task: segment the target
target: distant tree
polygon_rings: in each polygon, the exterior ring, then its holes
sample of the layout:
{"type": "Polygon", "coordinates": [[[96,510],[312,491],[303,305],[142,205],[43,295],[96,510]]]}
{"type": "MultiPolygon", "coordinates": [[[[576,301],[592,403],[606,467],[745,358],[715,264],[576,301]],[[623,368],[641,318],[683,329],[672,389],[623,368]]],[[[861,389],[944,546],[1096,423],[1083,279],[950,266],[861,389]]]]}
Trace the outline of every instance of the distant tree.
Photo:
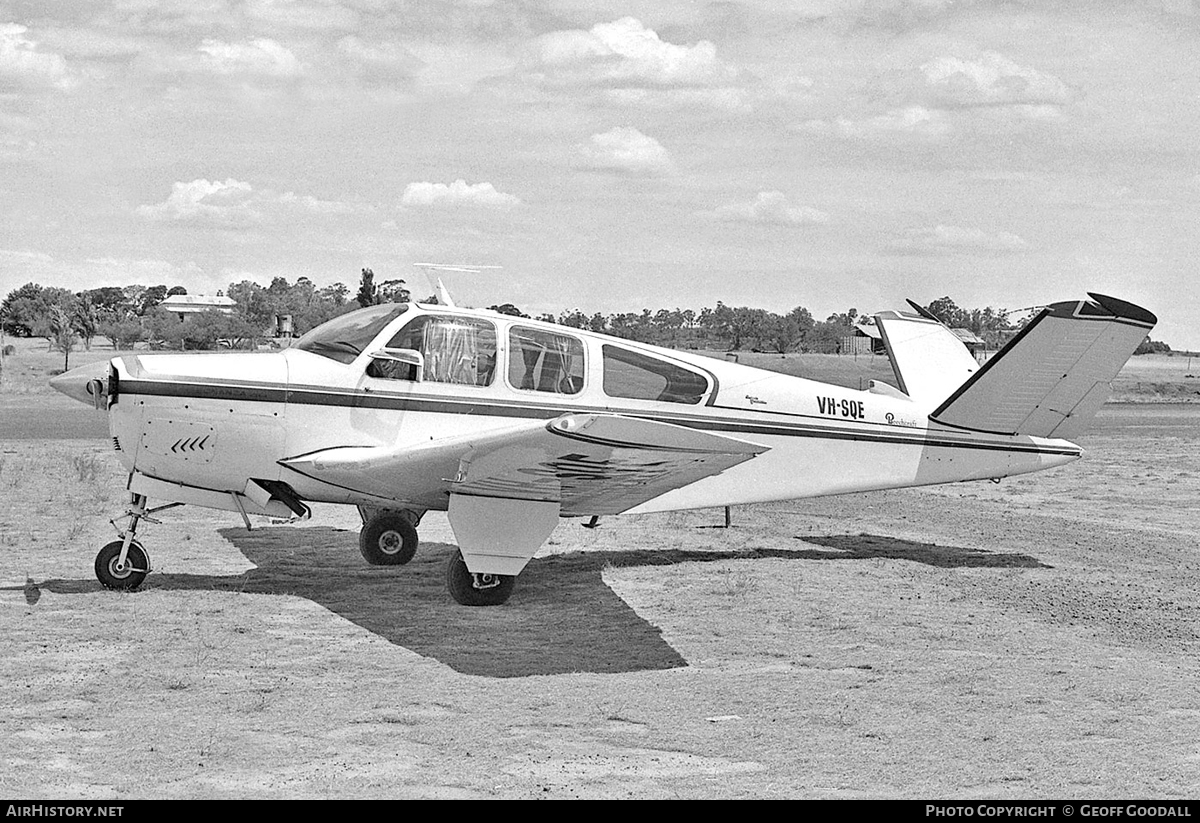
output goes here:
{"type": "Polygon", "coordinates": [[[794,324],[799,335],[792,345],[803,345],[804,341],[813,328],[815,324],[814,318],[807,308],[801,306],[797,306],[788,313],[787,318],[794,324]]]}
{"type": "Polygon", "coordinates": [[[377,287],[377,299],[379,303],[406,303],[411,301],[411,293],[403,279],[391,279],[379,283],[377,287]]]}
{"type": "Polygon", "coordinates": [[[574,309],[570,311],[565,311],[560,314],[557,321],[559,325],[580,329],[588,327],[588,316],[578,309],[574,309]]]}
{"type": "Polygon", "coordinates": [[[55,344],[55,332],[51,329],[50,314],[52,309],[57,306],[70,317],[74,310],[75,297],[68,289],[57,287],[43,287],[37,284],[29,283],[9,294],[0,306],[0,314],[3,314],[6,331],[17,336],[35,336],[45,338],[52,349],[55,344]]]}
{"type": "Polygon", "coordinates": [[[8,293],[0,305],[0,316],[7,334],[20,337],[32,337],[34,324],[41,318],[46,307],[43,301],[43,288],[40,284],[28,283],[8,293]]]}
{"type": "Polygon", "coordinates": [[[81,293],[87,297],[95,308],[102,320],[124,315],[131,308],[125,296],[123,289],[115,286],[107,286],[85,291],[81,293]]]}
{"type": "Polygon", "coordinates": [[[827,321],[815,324],[806,337],[804,349],[811,352],[832,354],[840,350],[841,340],[851,331],[848,327],[837,321],[827,321]]]}
{"type": "Polygon", "coordinates": [[[159,305],[167,296],[168,290],[165,285],[157,285],[148,288],[142,293],[141,298],[140,306],[138,310],[139,315],[145,315],[159,305]]]}
{"type": "Polygon", "coordinates": [[[366,307],[378,304],[377,288],[374,283],[374,272],[369,268],[362,268],[360,283],[356,299],[360,307],[366,307]]]}
{"type": "Polygon", "coordinates": [[[719,300],[714,308],[705,308],[701,310],[698,320],[700,326],[710,337],[721,338],[728,342],[730,350],[736,349],[733,331],[734,311],[719,300]]]}
{"type": "Polygon", "coordinates": [[[245,348],[263,334],[263,330],[238,313],[229,313],[214,309],[185,315],[182,320],[174,313],[160,309],[151,313],[147,321],[149,339],[153,348],[162,348],[188,350],[209,350],[225,345],[235,348],[245,348]]]}
{"type": "Polygon", "coordinates": [[[1151,340],[1148,335],[1138,346],[1134,353],[1135,355],[1139,355],[1159,353],[1166,353],[1171,351],[1170,346],[1163,342],[1151,340]]]}
{"type": "Polygon", "coordinates": [[[134,315],[130,315],[124,318],[118,319],[114,318],[101,321],[97,327],[98,333],[108,338],[112,343],[114,350],[125,350],[133,348],[135,343],[145,339],[146,332],[142,320],[134,315]]]}
{"type": "Polygon", "coordinates": [[[783,353],[801,346],[814,324],[810,313],[804,307],[797,307],[785,316],[772,315],[768,325],[771,330],[768,340],[778,352],[783,353]]]}
{"type": "Polygon", "coordinates": [[[254,330],[254,336],[275,335],[277,317],[291,317],[293,333],[302,334],[338,315],[359,307],[359,303],[347,301],[349,291],[345,284],[338,283],[318,289],[309,278],[301,276],[293,285],[283,277],[275,277],[267,288],[248,280],[230,284],[226,294],[236,302],[235,310],[254,330]]]}
{"type": "Polygon", "coordinates": [[[73,312],[72,319],[75,328],[78,332],[84,343],[85,350],[90,351],[91,340],[98,334],[97,329],[101,319],[100,313],[87,292],[78,294],[73,302],[73,312]]]}
{"type": "Polygon", "coordinates": [[[608,333],[616,337],[624,339],[635,339],[636,337],[639,316],[631,313],[620,313],[610,316],[608,324],[608,333]]]}
{"type": "Polygon", "coordinates": [[[250,280],[244,280],[237,283],[230,283],[226,291],[227,296],[235,301],[235,312],[250,324],[265,333],[274,321],[275,310],[273,298],[262,285],[250,280]]]}
{"type": "Polygon", "coordinates": [[[179,335],[183,349],[209,350],[222,346],[234,348],[245,348],[262,334],[262,330],[251,325],[245,318],[217,310],[188,314],[180,325],[179,335]]]}
{"type": "Polygon", "coordinates": [[[658,342],[675,345],[678,341],[681,330],[685,327],[686,323],[684,312],[678,308],[671,310],[663,308],[654,313],[653,322],[658,342]]]}
{"type": "Polygon", "coordinates": [[[956,303],[947,295],[931,302],[926,308],[929,312],[939,319],[942,323],[951,328],[969,328],[971,321],[970,313],[958,307],[956,303]]]}
{"type": "Polygon", "coordinates": [[[121,288],[124,298],[122,308],[138,316],[142,316],[141,308],[146,290],[145,286],[137,284],[131,284],[121,288]]]}
{"type": "Polygon", "coordinates": [[[330,303],[336,308],[340,308],[346,305],[349,293],[349,288],[343,283],[339,282],[317,289],[314,294],[314,298],[317,300],[330,303]]]}
{"type": "Polygon", "coordinates": [[[78,339],[75,329],[74,320],[68,307],[59,304],[55,304],[50,307],[45,322],[50,334],[50,339],[54,347],[64,354],[63,372],[69,370],[69,355],[78,339]]]}
{"type": "Polygon", "coordinates": [[[172,287],[166,292],[166,296],[184,295],[188,294],[187,290],[183,286],[177,285],[172,287]]]}
{"type": "Polygon", "coordinates": [[[835,313],[830,315],[826,320],[827,323],[831,323],[852,330],[859,316],[857,308],[851,308],[843,313],[835,313]]]}

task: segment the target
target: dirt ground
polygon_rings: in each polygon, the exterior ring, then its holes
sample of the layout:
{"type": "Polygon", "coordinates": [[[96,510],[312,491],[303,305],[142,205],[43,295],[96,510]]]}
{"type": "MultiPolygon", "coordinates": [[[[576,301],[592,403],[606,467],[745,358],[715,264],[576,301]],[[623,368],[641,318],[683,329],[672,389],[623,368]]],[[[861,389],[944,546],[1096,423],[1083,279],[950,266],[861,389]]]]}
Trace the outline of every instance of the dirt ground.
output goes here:
{"type": "Polygon", "coordinates": [[[1199,407],[1120,405],[1103,410],[1084,461],[1026,478],[739,508],[725,530],[721,510],[606,520],[593,532],[566,521],[522,576],[508,605],[468,610],[451,603],[442,580],[452,538],[444,517],[428,515],[417,560],[404,568],[367,567],[356,551],[356,515],[333,506],[320,510],[310,525],[242,529],[235,517],[189,508],[167,512],[143,534],[157,570],[136,594],[101,591],[90,566],[122,502],[117,465],[99,441],[2,440],[0,451],[0,796],[43,798],[1060,798],[1187,798],[1200,783],[1200,607],[1196,498],[1200,488],[1199,407]]]}
{"type": "MultiPolygon", "coordinates": [[[[89,426],[69,422],[92,413],[44,387],[53,355],[20,351],[0,390],[0,796],[36,798],[1176,798],[1193,796],[1200,781],[1200,537],[1200,404],[1109,404],[1085,439],[1086,459],[1050,472],[1009,480],[737,508],[727,530],[720,510],[604,520],[596,531],[565,521],[523,575],[509,604],[490,610],[453,605],[442,582],[453,539],[443,515],[426,516],[418,559],[401,568],[368,567],[357,552],[357,514],[335,507],[319,508],[311,524],[241,527],[238,517],[188,508],[168,511],[143,533],[156,570],[136,594],[101,591],[91,565],[123,504],[119,466],[89,426]]],[[[1196,394],[1189,358],[1136,357],[1117,380],[1117,395],[1160,401],[1196,394]]],[[[854,384],[887,363],[800,359],[785,364],[854,384]]]]}

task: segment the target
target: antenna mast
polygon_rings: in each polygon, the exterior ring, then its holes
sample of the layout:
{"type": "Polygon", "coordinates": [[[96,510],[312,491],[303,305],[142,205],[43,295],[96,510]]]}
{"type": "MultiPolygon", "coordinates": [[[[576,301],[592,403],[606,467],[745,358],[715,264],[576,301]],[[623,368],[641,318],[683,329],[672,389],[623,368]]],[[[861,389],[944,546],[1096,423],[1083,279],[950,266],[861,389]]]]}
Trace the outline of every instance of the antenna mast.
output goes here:
{"type": "Polygon", "coordinates": [[[440,277],[435,277],[435,273],[448,272],[478,274],[486,270],[497,270],[503,267],[496,265],[454,264],[442,263],[414,263],[413,266],[424,271],[433,287],[439,305],[453,307],[457,306],[440,277]]]}

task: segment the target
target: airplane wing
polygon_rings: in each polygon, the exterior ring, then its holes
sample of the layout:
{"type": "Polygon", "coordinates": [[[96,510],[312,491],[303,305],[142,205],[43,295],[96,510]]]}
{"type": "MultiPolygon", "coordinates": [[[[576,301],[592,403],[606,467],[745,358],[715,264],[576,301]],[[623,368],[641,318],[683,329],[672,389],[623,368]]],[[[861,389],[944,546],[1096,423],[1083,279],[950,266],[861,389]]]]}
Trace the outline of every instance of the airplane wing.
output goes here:
{"type": "Polygon", "coordinates": [[[630,417],[597,413],[563,415],[558,418],[400,447],[336,447],[280,461],[282,465],[313,478],[359,492],[431,508],[453,495],[558,503],[561,516],[618,514],[669,491],[733,467],[767,450],[764,446],[680,426],[630,417]]]}

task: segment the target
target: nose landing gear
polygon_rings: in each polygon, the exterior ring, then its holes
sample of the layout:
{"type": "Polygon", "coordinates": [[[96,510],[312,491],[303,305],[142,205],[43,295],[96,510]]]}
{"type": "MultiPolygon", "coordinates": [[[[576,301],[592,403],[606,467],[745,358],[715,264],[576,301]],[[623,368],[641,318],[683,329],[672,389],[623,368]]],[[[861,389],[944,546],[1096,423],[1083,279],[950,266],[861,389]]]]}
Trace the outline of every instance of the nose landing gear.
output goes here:
{"type": "Polygon", "coordinates": [[[111,521],[118,532],[119,539],[106,544],[100,550],[95,558],[94,569],[98,581],[107,588],[122,591],[131,591],[137,589],[151,570],[148,554],[136,537],[137,528],[142,521],[158,523],[151,515],[163,510],[184,505],[180,503],[171,503],[148,509],[146,495],[133,493],[130,506],[123,517],[129,518],[129,525],[125,530],[116,525],[120,517],[111,521]]]}
{"type": "Polygon", "coordinates": [[[108,589],[131,591],[139,587],[150,570],[148,555],[140,543],[131,540],[127,546],[124,540],[115,540],[105,545],[98,553],[95,560],[95,573],[100,583],[108,589]]]}

